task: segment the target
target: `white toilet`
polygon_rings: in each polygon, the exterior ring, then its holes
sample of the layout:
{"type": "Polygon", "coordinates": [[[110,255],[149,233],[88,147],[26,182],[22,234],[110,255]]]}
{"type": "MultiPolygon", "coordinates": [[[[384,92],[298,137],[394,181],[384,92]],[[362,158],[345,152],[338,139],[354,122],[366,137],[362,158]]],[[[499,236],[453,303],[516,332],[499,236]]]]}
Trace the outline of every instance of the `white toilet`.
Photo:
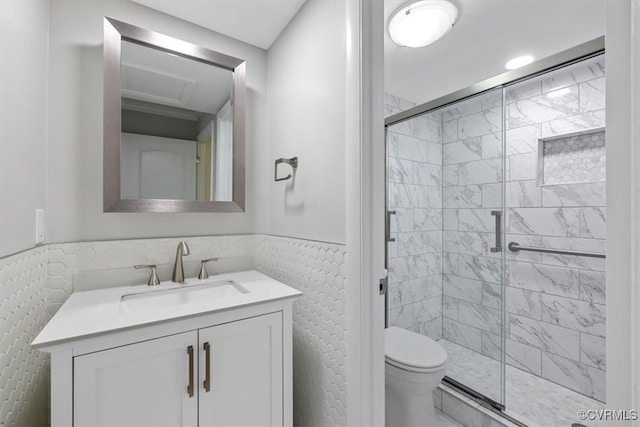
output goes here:
{"type": "Polygon", "coordinates": [[[445,349],[438,343],[429,337],[396,327],[390,327],[385,330],[385,367],[386,427],[423,427],[435,425],[432,391],[436,388],[445,375],[447,356],[445,349]]]}

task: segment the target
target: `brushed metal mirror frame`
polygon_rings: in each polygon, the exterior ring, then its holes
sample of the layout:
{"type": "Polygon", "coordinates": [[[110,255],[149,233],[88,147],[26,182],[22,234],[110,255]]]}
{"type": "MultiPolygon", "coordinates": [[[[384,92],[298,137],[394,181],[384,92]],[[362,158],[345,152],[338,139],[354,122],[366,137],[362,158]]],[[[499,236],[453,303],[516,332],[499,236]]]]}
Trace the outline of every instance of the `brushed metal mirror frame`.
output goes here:
{"type": "Polygon", "coordinates": [[[104,17],[104,67],[103,180],[103,212],[140,212],[163,213],[202,212],[244,212],[245,204],[245,130],[246,61],[236,58],[178,39],[116,20],[104,17]],[[233,201],[208,201],[153,199],[121,199],[121,192],[121,44],[123,40],[128,41],[229,70],[233,73],[233,201]]]}

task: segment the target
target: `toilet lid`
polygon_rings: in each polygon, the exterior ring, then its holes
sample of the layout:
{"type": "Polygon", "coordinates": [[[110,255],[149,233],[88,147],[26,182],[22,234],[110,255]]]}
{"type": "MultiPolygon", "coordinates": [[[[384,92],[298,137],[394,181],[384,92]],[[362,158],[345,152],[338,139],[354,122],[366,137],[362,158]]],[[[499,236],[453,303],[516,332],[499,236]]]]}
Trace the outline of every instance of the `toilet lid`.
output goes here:
{"type": "Polygon", "coordinates": [[[410,367],[423,368],[432,368],[441,366],[445,364],[447,360],[447,354],[444,348],[438,343],[429,337],[407,330],[396,327],[390,327],[385,330],[385,351],[386,359],[392,362],[410,367]]]}

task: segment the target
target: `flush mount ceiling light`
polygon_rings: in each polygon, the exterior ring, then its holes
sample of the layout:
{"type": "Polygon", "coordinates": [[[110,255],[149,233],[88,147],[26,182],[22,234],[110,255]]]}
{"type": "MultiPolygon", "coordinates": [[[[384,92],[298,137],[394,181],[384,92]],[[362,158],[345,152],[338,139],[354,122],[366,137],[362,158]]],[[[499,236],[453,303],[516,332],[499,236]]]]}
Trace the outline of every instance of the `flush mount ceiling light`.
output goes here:
{"type": "Polygon", "coordinates": [[[393,41],[401,46],[412,47],[421,47],[426,46],[436,41],[446,34],[452,27],[457,19],[458,11],[456,7],[450,2],[446,0],[422,0],[412,2],[401,7],[392,14],[388,24],[389,33],[393,41]]]}
{"type": "Polygon", "coordinates": [[[513,70],[529,64],[533,62],[534,58],[530,55],[523,55],[525,56],[520,56],[512,59],[508,61],[505,65],[505,69],[513,70]]]}

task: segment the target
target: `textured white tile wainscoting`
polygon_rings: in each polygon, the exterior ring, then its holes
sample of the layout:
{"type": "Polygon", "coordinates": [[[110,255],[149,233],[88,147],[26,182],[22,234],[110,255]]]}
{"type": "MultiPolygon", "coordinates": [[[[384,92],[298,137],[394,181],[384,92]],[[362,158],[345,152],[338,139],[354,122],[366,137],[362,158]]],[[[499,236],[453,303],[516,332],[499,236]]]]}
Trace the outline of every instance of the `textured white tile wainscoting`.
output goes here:
{"type": "Polygon", "coordinates": [[[49,424],[49,376],[50,368],[48,355],[30,349],[29,344],[51,317],[47,307],[47,247],[39,247],[0,260],[0,294],[2,298],[0,309],[0,320],[2,336],[0,342],[0,365],[2,382],[0,389],[0,426],[45,426],[49,424]]]}
{"type": "Polygon", "coordinates": [[[209,264],[207,268],[212,273],[227,271],[231,267],[230,260],[236,260],[242,257],[249,257],[248,267],[252,267],[255,243],[255,235],[234,235],[230,236],[210,236],[174,238],[140,239],[55,244],[49,245],[48,259],[49,263],[49,272],[50,302],[55,312],[73,291],[102,287],[117,286],[128,284],[143,283],[148,276],[148,270],[134,270],[133,266],[139,264],[158,264],[158,273],[161,280],[170,280],[177,244],[184,239],[190,249],[190,255],[184,257],[185,276],[190,277],[197,275],[200,265],[200,260],[216,256],[222,258],[219,262],[209,264]]]}
{"type": "Polygon", "coordinates": [[[294,420],[294,425],[307,426],[346,426],[346,306],[346,246],[291,238],[268,236],[257,236],[256,263],[257,270],[303,292],[303,296],[293,304],[294,420]]]}
{"type": "Polygon", "coordinates": [[[221,260],[208,266],[211,274],[254,268],[303,292],[304,296],[294,303],[294,421],[296,425],[346,426],[346,246],[265,235],[234,235],[106,241],[53,244],[25,252],[0,260],[2,276],[2,369],[3,387],[0,391],[0,425],[31,426],[47,425],[49,417],[49,361],[45,354],[30,350],[29,345],[32,340],[73,291],[146,282],[148,271],[132,269],[134,264],[156,264],[162,280],[169,280],[178,241],[185,240],[190,248],[190,255],[184,258],[186,277],[196,276],[202,259],[218,256],[221,260]]]}

